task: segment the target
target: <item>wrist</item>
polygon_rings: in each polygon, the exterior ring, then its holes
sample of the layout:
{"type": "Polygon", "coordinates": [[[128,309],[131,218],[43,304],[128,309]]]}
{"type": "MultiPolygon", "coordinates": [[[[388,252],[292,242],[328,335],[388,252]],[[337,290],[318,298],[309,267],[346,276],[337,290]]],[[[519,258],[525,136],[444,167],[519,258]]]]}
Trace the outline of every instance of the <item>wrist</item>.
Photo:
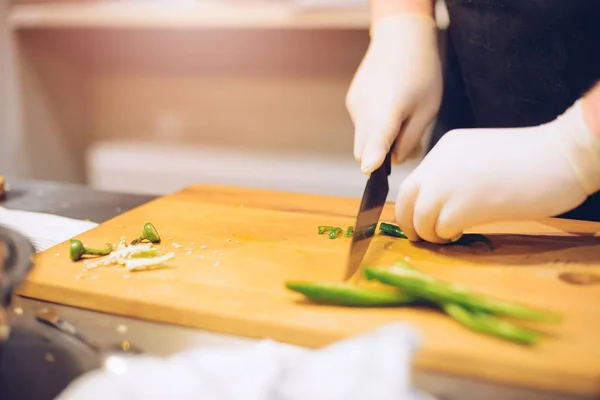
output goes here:
{"type": "Polygon", "coordinates": [[[425,19],[430,19],[435,21],[434,6],[434,0],[371,0],[370,15],[371,34],[374,27],[382,20],[391,17],[406,14],[414,16],[419,16],[425,19]]]}
{"type": "Polygon", "coordinates": [[[371,0],[370,13],[370,19],[371,25],[376,24],[380,19],[391,15],[404,13],[417,14],[434,18],[434,0],[371,0]]]}
{"type": "Polygon", "coordinates": [[[586,118],[582,99],[578,100],[550,125],[552,129],[560,138],[562,147],[566,155],[573,172],[581,184],[586,193],[590,195],[600,190],[600,135],[594,133],[586,118]]]}
{"type": "Polygon", "coordinates": [[[596,137],[600,139],[600,83],[597,83],[592,89],[581,101],[582,105],[583,117],[588,126],[591,131],[596,137]]]}
{"type": "Polygon", "coordinates": [[[411,39],[418,40],[424,36],[427,38],[434,35],[437,39],[437,24],[433,17],[419,13],[399,13],[388,15],[380,19],[375,24],[371,24],[370,33],[371,38],[380,37],[388,38],[389,36],[394,41],[398,35],[407,36],[408,29],[412,36],[408,35],[411,39]]]}

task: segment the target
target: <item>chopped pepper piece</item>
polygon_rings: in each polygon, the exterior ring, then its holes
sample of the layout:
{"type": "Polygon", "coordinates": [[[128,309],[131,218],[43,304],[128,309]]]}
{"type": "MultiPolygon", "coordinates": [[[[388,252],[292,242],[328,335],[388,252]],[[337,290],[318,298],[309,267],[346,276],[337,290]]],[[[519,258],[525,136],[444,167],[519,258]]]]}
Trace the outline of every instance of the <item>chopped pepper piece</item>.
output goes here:
{"type": "Polygon", "coordinates": [[[345,232],[344,236],[348,238],[353,236],[354,231],[354,227],[349,225],[345,232]]]}
{"type": "Polygon", "coordinates": [[[338,237],[342,232],[342,229],[339,227],[335,227],[329,232],[328,237],[330,239],[334,239],[338,237]]]}
{"type": "Polygon", "coordinates": [[[330,231],[335,228],[332,226],[319,226],[318,229],[318,234],[322,234],[328,231],[330,231]]]}

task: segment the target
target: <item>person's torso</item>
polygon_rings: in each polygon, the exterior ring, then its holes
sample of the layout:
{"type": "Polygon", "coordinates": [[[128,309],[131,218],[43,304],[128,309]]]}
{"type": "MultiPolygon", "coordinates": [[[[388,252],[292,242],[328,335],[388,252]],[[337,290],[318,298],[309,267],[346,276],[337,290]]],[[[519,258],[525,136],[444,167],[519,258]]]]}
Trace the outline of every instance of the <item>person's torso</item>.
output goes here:
{"type": "MultiPolygon", "coordinates": [[[[600,79],[600,0],[446,0],[450,21],[445,42],[445,71],[443,100],[431,141],[430,148],[449,130],[459,128],[490,127],[517,127],[538,125],[552,120],[562,113],[588,90],[600,79]]],[[[576,210],[564,216],[569,217],[600,220],[600,194],[596,194],[576,210]]]]}

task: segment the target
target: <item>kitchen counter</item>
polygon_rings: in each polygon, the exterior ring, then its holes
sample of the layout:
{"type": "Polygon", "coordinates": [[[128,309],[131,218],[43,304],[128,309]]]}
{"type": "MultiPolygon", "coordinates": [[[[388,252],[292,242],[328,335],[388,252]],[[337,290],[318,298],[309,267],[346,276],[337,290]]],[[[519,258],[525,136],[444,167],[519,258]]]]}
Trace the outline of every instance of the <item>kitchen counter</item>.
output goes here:
{"type": "MultiPolygon", "coordinates": [[[[214,345],[239,344],[254,340],[123,317],[17,297],[14,302],[10,311],[10,318],[29,326],[35,326],[34,312],[41,307],[51,307],[59,311],[63,318],[75,326],[90,339],[100,345],[109,346],[128,341],[152,355],[165,356],[194,347],[214,345]]],[[[153,199],[151,196],[96,191],[84,186],[41,181],[26,181],[24,182],[9,182],[6,197],[0,201],[0,206],[12,209],[49,213],[79,219],[87,219],[99,223],[153,199]]],[[[484,382],[460,378],[434,373],[418,371],[415,375],[416,385],[441,399],[465,399],[508,400],[512,399],[543,400],[573,399],[575,397],[528,391],[516,388],[502,387],[484,382]]]]}

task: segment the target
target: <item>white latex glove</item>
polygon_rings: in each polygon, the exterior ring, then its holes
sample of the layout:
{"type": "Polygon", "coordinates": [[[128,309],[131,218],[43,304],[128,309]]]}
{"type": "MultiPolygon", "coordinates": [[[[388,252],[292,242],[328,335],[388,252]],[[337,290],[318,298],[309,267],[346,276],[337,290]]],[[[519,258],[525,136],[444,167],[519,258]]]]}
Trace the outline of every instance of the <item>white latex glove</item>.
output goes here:
{"type": "Polygon", "coordinates": [[[549,123],[535,127],[504,129],[465,129],[450,131],[442,138],[401,186],[396,203],[396,218],[399,225],[411,240],[423,239],[430,242],[441,243],[458,239],[464,230],[482,224],[503,220],[532,219],[555,216],[577,207],[589,196],[600,189],[600,140],[590,130],[584,119],[579,100],[561,116],[549,123]]]}
{"type": "Polygon", "coordinates": [[[346,97],[346,106],[355,127],[354,156],[361,164],[362,172],[369,174],[380,166],[391,147],[398,138],[391,158],[397,163],[404,161],[413,153],[423,134],[437,113],[441,102],[442,86],[442,74],[437,41],[437,27],[434,19],[420,14],[395,14],[381,19],[372,27],[370,45],[353,79],[346,97]]]}

